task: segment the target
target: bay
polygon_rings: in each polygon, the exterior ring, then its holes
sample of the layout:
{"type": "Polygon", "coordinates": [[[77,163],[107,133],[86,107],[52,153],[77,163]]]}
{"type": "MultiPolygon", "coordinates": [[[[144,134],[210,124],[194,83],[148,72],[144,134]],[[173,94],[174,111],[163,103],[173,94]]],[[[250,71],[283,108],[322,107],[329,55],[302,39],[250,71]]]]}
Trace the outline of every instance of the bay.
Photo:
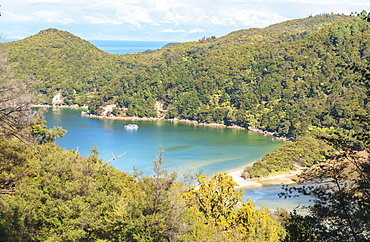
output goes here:
{"type": "MultiPolygon", "coordinates": [[[[77,108],[49,108],[45,118],[49,127],[59,126],[69,131],[64,137],[56,140],[56,144],[65,149],[74,149],[84,156],[88,156],[93,145],[97,146],[99,150],[99,157],[104,162],[109,161],[115,168],[133,174],[133,166],[149,175],[153,173],[153,162],[162,146],[164,150],[164,161],[163,168],[172,171],[177,171],[180,175],[188,173],[204,172],[207,176],[211,176],[214,172],[226,172],[250,164],[257,159],[261,158],[266,154],[281,147],[285,142],[281,141],[270,141],[268,137],[246,130],[240,130],[216,127],[202,126],[185,123],[176,123],[168,121],[132,121],[86,118],[79,114],[85,109],[77,108]],[[123,125],[134,123],[139,126],[139,130],[125,130],[123,125]],[[116,156],[123,154],[125,154],[112,160],[116,156]]],[[[278,194],[281,190],[281,185],[275,186],[266,186],[253,190],[244,189],[244,200],[252,199],[257,207],[266,206],[272,209],[279,207],[291,211],[298,205],[308,204],[307,197],[302,197],[287,199],[279,198],[278,194]]]]}
{"type": "Polygon", "coordinates": [[[208,176],[215,172],[225,172],[251,163],[283,145],[284,141],[269,141],[269,138],[260,134],[246,130],[242,130],[204,126],[178,122],[162,121],[134,121],[86,118],[80,116],[81,109],[63,108],[50,108],[46,114],[46,118],[49,127],[59,126],[69,131],[64,137],[56,140],[57,145],[65,149],[76,149],[84,156],[88,155],[93,145],[99,147],[99,157],[105,162],[125,152],[125,155],[111,161],[112,166],[120,170],[132,173],[134,166],[147,174],[151,174],[153,162],[157,155],[160,147],[163,147],[165,161],[163,169],[176,170],[180,173],[204,171],[208,176]],[[123,125],[134,123],[139,126],[139,130],[125,130],[123,125]]]}

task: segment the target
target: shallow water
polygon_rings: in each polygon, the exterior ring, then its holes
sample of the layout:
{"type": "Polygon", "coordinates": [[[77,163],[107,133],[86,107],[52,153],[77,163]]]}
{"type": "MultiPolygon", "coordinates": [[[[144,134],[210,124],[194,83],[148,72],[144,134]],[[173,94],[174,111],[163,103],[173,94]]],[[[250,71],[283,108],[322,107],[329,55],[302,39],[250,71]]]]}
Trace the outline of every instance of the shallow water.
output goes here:
{"type": "Polygon", "coordinates": [[[149,175],[152,171],[152,165],[161,146],[164,150],[164,169],[177,170],[181,173],[185,171],[198,172],[202,171],[210,176],[214,172],[225,172],[251,163],[283,145],[284,141],[268,141],[266,136],[245,130],[200,126],[184,123],[176,123],[168,121],[134,121],[85,118],[80,116],[81,109],[61,108],[53,108],[45,115],[49,127],[58,126],[68,130],[67,134],[55,142],[61,147],[67,149],[77,149],[84,156],[88,155],[94,143],[99,149],[99,156],[104,162],[126,152],[123,156],[111,161],[111,164],[120,170],[132,173],[134,166],[149,175]],[[139,130],[125,130],[123,125],[134,123],[139,126],[139,130]]]}
{"type": "MultiPolygon", "coordinates": [[[[268,137],[249,131],[215,127],[201,126],[185,123],[176,123],[168,121],[134,121],[99,119],[81,117],[79,113],[85,109],[78,108],[49,108],[46,117],[48,127],[59,126],[69,131],[63,138],[57,139],[56,143],[62,148],[78,150],[81,155],[87,156],[94,143],[99,149],[99,156],[103,162],[108,161],[117,169],[131,173],[135,167],[147,174],[151,174],[153,169],[153,162],[158,154],[159,148],[163,147],[165,161],[162,168],[173,171],[177,171],[181,174],[203,172],[210,176],[214,172],[225,172],[251,163],[257,159],[262,158],[265,154],[277,149],[283,145],[285,141],[270,141],[268,137]],[[134,123],[139,126],[139,130],[125,130],[123,125],[134,123]],[[116,156],[123,154],[125,154],[112,160],[116,156]]],[[[266,206],[272,209],[279,207],[291,210],[297,205],[307,203],[307,198],[283,199],[277,196],[282,186],[267,186],[259,189],[244,191],[244,199],[251,198],[258,207],[266,206]]]]}
{"type": "Polygon", "coordinates": [[[283,191],[281,185],[274,185],[270,186],[262,186],[262,188],[249,190],[250,189],[244,189],[243,201],[245,201],[249,198],[254,201],[255,205],[258,207],[266,206],[270,209],[274,210],[277,208],[282,208],[291,211],[295,210],[301,214],[304,214],[304,209],[301,207],[308,204],[309,206],[311,197],[306,196],[292,197],[286,199],[277,195],[283,191]],[[299,206],[299,208],[296,207],[299,206]]]}

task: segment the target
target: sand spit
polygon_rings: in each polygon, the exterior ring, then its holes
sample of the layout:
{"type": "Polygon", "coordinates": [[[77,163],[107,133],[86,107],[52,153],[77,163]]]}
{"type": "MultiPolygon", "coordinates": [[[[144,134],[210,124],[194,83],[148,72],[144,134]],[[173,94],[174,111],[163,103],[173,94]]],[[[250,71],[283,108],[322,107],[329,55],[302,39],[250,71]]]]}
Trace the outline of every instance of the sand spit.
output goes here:
{"type": "Polygon", "coordinates": [[[264,185],[287,185],[296,183],[298,176],[303,170],[303,168],[297,168],[297,170],[282,174],[272,175],[267,177],[251,179],[244,179],[241,175],[245,167],[240,167],[242,168],[235,169],[228,172],[228,173],[238,185],[239,188],[252,189],[257,189],[264,185]]]}

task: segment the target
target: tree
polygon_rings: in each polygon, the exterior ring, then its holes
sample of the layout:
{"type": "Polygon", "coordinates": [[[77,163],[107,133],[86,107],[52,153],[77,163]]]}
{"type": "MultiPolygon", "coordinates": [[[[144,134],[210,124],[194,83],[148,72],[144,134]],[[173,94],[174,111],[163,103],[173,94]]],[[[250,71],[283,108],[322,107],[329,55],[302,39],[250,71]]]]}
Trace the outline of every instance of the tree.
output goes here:
{"type": "Polygon", "coordinates": [[[195,206],[199,212],[200,220],[206,224],[213,233],[213,235],[224,241],[279,241],[285,237],[285,231],[278,220],[275,218],[267,208],[256,209],[252,201],[248,200],[246,203],[242,201],[242,190],[238,190],[235,183],[232,178],[225,173],[217,173],[209,179],[204,176],[198,176],[198,186],[191,190],[189,195],[194,199],[195,206]]]}
{"type": "Polygon", "coordinates": [[[301,177],[304,181],[305,186],[300,187],[293,189],[291,188],[287,189],[287,193],[295,191],[302,195],[309,195],[312,197],[313,205],[308,206],[309,215],[304,220],[310,221],[309,228],[321,239],[325,241],[365,241],[369,240],[370,218],[369,188],[368,177],[363,177],[363,172],[368,172],[369,170],[363,170],[363,166],[370,164],[367,157],[363,157],[358,152],[342,151],[333,159],[325,164],[315,166],[305,171],[301,177]],[[359,164],[359,168],[354,166],[359,164]],[[361,169],[360,174],[358,169],[361,169]]]}
{"type": "Polygon", "coordinates": [[[35,121],[30,109],[31,105],[35,103],[36,98],[30,88],[32,82],[29,77],[23,80],[19,80],[12,78],[11,67],[6,65],[7,58],[2,54],[0,57],[0,136],[8,137],[13,136],[24,139],[30,139],[30,134],[28,129],[27,131],[28,126],[34,123],[35,121]]]}
{"type": "MultiPolygon", "coordinates": [[[[352,119],[358,129],[351,133],[334,132],[330,135],[318,135],[318,137],[334,147],[338,150],[337,154],[327,163],[315,166],[303,173],[302,178],[306,185],[298,188],[294,187],[290,188],[286,187],[282,195],[289,197],[295,191],[300,195],[309,195],[313,197],[313,205],[308,206],[309,213],[302,221],[306,222],[304,226],[312,231],[320,239],[326,241],[370,241],[370,155],[370,128],[369,124],[370,116],[370,110],[368,106],[363,112],[350,116],[338,114],[340,118],[352,119]]],[[[340,66],[351,70],[358,74],[357,81],[366,88],[367,100],[370,96],[370,64],[361,67],[356,64],[340,65],[340,66]]],[[[359,17],[370,22],[369,17],[365,11],[359,17]]],[[[288,230],[289,235],[295,234],[288,230]]]]}
{"type": "MultiPolygon", "coordinates": [[[[52,143],[40,144],[33,146],[18,141],[19,150],[12,149],[14,153],[25,156],[24,169],[28,169],[27,176],[23,176],[13,187],[15,192],[1,195],[0,209],[1,213],[0,220],[0,241],[55,241],[98,240],[107,237],[106,232],[109,228],[113,220],[117,220],[121,217],[125,207],[119,212],[118,206],[127,203],[126,196],[131,190],[126,188],[133,184],[133,177],[125,173],[117,171],[108,165],[103,163],[92,153],[87,159],[82,157],[74,151],[64,151],[52,143]]],[[[19,159],[16,155],[7,159],[19,159]]]]}
{"type": "Polygon", "coordinates": [[[235,219],[236,214],[235,213],[239,202],[241,202],[242,194],[242,190],[237,191],[234,186],[238,185],[225,173],[216,173],[212,178],[208,180],[205,176],[199,176],[198,179],[199,187],[193,190],[193,194],[196,200],[197,206],[200,212],[202,212],[209,224],[214,224],[220,226],[225,230],[227,230],[233,226],[233,222],[235,219]]]}
{"type": "Polygon", "coordinates": [[[29,128],[36,139],[37,140],[41,143],[52,143],[57,139],[62,137],[68,132],[60,127],[56,126],[50,129],[48,129],[46,125],[46,121],[40,118],[36,118],[36,123],[32,124],[29,128]]]}
{"type": "Polygon", "coordinates": [[[124,220],[114,224],[114,233],[111,234],[111,239],[117,241],[176,241],[184,234],[190,230],[188,211],[186,203],[183,197],[184,192],[186,188],[176,181],[177,176],[176,172],[169,173],[161,168],[164,161],[163,156],[163,149],[160,149],[159,153],[154,162],[154,173],[152,177],[145,176],[137,178],[136,182],[132,188],[133,193],[125,212],[124,220]]]}

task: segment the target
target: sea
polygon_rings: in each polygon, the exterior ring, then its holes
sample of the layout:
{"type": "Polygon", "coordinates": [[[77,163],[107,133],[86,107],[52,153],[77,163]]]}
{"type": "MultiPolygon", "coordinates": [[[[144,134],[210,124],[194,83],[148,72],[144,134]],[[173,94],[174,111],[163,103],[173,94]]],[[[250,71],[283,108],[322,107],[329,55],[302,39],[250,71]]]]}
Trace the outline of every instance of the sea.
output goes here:
{"type": "Polygon", "coordinates": [[[149,50],[155,50],[160,49],[170,42],[168,41],[132,41],[112,40],[87,40],[91,43],[97,47],[105,52],[112,54],[122,55],[127,54],[134,54],[139,52],[143,52],[149,50]]]}
{"type": "MultiPolygon", "coordinates": [[[[173,42],[169,41],[138,41],[118,40],[86,40],[98,48],[107,53],[112,54],[120,55],[129,54],[134,54],[139,52],[143,52],[149,50],[155,50],[163,48],[167,44],[173,42]]],[[[19,39],[5,38],[0,40],[0,43],[4,43],[9,42],[21,40],[19,39]]]]}
{"type": "Polygon", "coordinates": [[[284,145],[286,141],[272,141],[269,137],[247,130],[195,125],[182,122],[176,122],[160,120],[151,121],[141,120],[130,121],[130,120],[101,119],[81,117],[82,109],[64,108],[49,108],[45,117],[50,127],[59,126],[69,131],[63,138],[57,139],[56,143],[62,148],[78,150],[81,155],[88,156],[93,145],[99,147],[99,156],[103,162],[109,161],[115,168],[132,174],[134,167],[149,175],[153,173],[153,163],[160,149],[164,149],[164,155],[165,161],[163,165],[164,169],[177,172],[182,175],[189,172],[202,172],[209,176],[216,172],[226,172],[249,164],[284,145]],[[129,124],[135,124],[140,127],[136,130],[128,130],[123,127],[129,124]],[[125,154],[118,158],[120,154],[125,154]]]}

